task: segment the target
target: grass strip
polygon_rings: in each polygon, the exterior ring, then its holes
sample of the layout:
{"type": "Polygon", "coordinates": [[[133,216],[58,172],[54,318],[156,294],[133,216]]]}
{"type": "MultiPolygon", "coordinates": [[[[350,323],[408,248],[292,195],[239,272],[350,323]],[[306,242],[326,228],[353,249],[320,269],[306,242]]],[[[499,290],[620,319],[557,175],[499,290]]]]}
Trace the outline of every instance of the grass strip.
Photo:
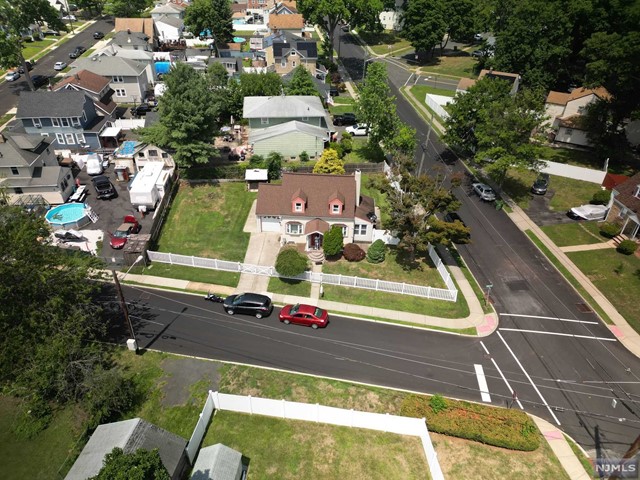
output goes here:
{"type": "Polygon", "coordinates": [[[484,313],[488,314],[493,312],[493,308],[486,304],[485,294],[463,259],[460,255],[456,248],[451,248],[450,252],[473,290],[476,296],[482,307],[484,313]]]}
{"type": "Polygon", "coordinates": [[[592,463],[590,459],[585,455],[583,450],[568,436],[564,435],[565,439],[587,473],[593,472],[594,468],[592,463]]]}
{"type": "Polygon", "coordinates": [[[597,312],[601,319],[608,324],[613,324],[612,320],[609,317],[585,289],[569,271],[531,230],[526,230],[525,232],[530,239],[556,268],[571,284],[578,292],[589,304],[592,309],[597,312]]]}
{"type": "Polygon", "coordinates": [[[438,129],[432,121],[433,118],[437,116],[435,113],[425,106],[431,113],[433,117],[429,118],[419,106],[423,105],[416,103],[418,101],[413,99],[415,98],[409,94],[408,95],[403,86],[400,90],[401,93],[405,98],[414,108],[414,109],[421,117],[426,123],[432,127],[435,134],[439,137],[444,133],[438,129]]]}

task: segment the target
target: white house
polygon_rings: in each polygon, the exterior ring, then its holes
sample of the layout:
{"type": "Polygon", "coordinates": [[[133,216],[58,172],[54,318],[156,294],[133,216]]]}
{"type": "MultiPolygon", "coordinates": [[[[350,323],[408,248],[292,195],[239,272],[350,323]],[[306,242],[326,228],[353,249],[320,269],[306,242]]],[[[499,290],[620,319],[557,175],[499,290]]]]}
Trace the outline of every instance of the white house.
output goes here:
{"type": "Polygon", "coordinates": [[[381,23],[384,30],[391,30],[398,31],[402,29],[402,21],[403,5],[405,2],[405,0],[395,0],[395,8],[391,9],[385,9],[379,14],[379,18],[381,23]]]}

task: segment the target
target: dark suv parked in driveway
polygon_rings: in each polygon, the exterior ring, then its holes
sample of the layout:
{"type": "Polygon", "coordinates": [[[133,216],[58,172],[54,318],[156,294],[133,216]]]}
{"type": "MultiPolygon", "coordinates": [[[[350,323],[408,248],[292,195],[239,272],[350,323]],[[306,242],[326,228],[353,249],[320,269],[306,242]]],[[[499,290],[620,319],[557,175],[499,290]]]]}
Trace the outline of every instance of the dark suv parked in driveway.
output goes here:
{"type": "Polygon", "coordinates": [[[92,182],[97,194],[97,198],[102,199],[108,199],[116,197],[117,193],[113,185],[107,177],[103,175],[93,177],[92,182]]]}
{"type": "Polygon", "coordinates": [[[346,113],[341,115],[335,115],[333,118],[333,124],[336,126],[348,126],[358,124],[355,114],[351,113],[346,113]]]}
{"type": "Polygon", "coordinates": [[[253,315],[257,318],[261,318],[270,314],[273,310],[273,306],[269,297],[264,295],[252,293],[242,293],[244,294],[231,295],[224,300],[223,304],[224,308],[228,314],[232,315],[236,313],[243,313],[253,315]]]}

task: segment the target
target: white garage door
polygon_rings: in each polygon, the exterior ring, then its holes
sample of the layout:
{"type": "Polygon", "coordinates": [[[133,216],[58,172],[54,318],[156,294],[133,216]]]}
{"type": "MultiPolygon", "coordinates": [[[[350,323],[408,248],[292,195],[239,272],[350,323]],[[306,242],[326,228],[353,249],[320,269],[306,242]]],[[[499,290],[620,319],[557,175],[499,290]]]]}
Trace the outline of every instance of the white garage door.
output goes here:
{"type": "Polygon", "coordinates": [[[274,216],[262,216],[261,219],[261,230],[264,232],[281,232],[280,225],[280,217],[274,216]]]}

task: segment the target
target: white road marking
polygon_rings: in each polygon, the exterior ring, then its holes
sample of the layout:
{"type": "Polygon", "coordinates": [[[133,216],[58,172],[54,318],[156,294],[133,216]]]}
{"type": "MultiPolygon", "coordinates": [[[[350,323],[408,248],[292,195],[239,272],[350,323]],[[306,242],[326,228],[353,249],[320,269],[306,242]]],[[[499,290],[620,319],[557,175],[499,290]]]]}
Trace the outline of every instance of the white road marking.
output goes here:
{"type": "Polygon", "coordinates": [[[474,368],[477,378],[481,394],[482,401],[490,403],[491,402],[491,398],[489,393],[488,388],[482,365],[478,364],[474,364],[474,368]]]}
{"type": "Polygon", "coordinates": [[[516,362],[523,372],[546,407],[553,418],[556,422],[558,426],[562,424],[560,422],[554,413],[549,406],[547,402],[531,379],[529,375],[524,368],[512,350],[502,336],[498,330],[497,334],[516,362]]]}
{"type": "Polygon", "coordinates": [[[604,337],[600,337],[585,335],[580,335],[564,333],[553,332],[532,330],[521,329],[505,328],[501,328],[498,330],[505,331],[511,331],[529,333],[533,333],[549,335],[563,336],[570,337],[588,339],[593,340],[610,341],[614,342],[618,340],[615,338],[604,337]]]}
{"type": "Polygon", "coordinates": [[[600,322],[594,321],[583,321],[579,320],[556,317],[541,316],[518,314],[500,313],[499,316],[505,316],[525,318],[538,319],[542,319],[567,322],[571,323],[575,323],[590,324],[596,325],[600,322]]]}
{"type": "MultiPolygon", "coordinates": [[[[493,358],[491,358],[492,363],[507,386],[508,389],[511,394],[516,400],[521,410],[524,410],[523,406],[520,401],[514,393],[514,391],[504,375],[493,358]]],[[[487,354],[487,355],[491,355],[490,354],[488,350],[482,341],[479,342],[487,354]]]]}

